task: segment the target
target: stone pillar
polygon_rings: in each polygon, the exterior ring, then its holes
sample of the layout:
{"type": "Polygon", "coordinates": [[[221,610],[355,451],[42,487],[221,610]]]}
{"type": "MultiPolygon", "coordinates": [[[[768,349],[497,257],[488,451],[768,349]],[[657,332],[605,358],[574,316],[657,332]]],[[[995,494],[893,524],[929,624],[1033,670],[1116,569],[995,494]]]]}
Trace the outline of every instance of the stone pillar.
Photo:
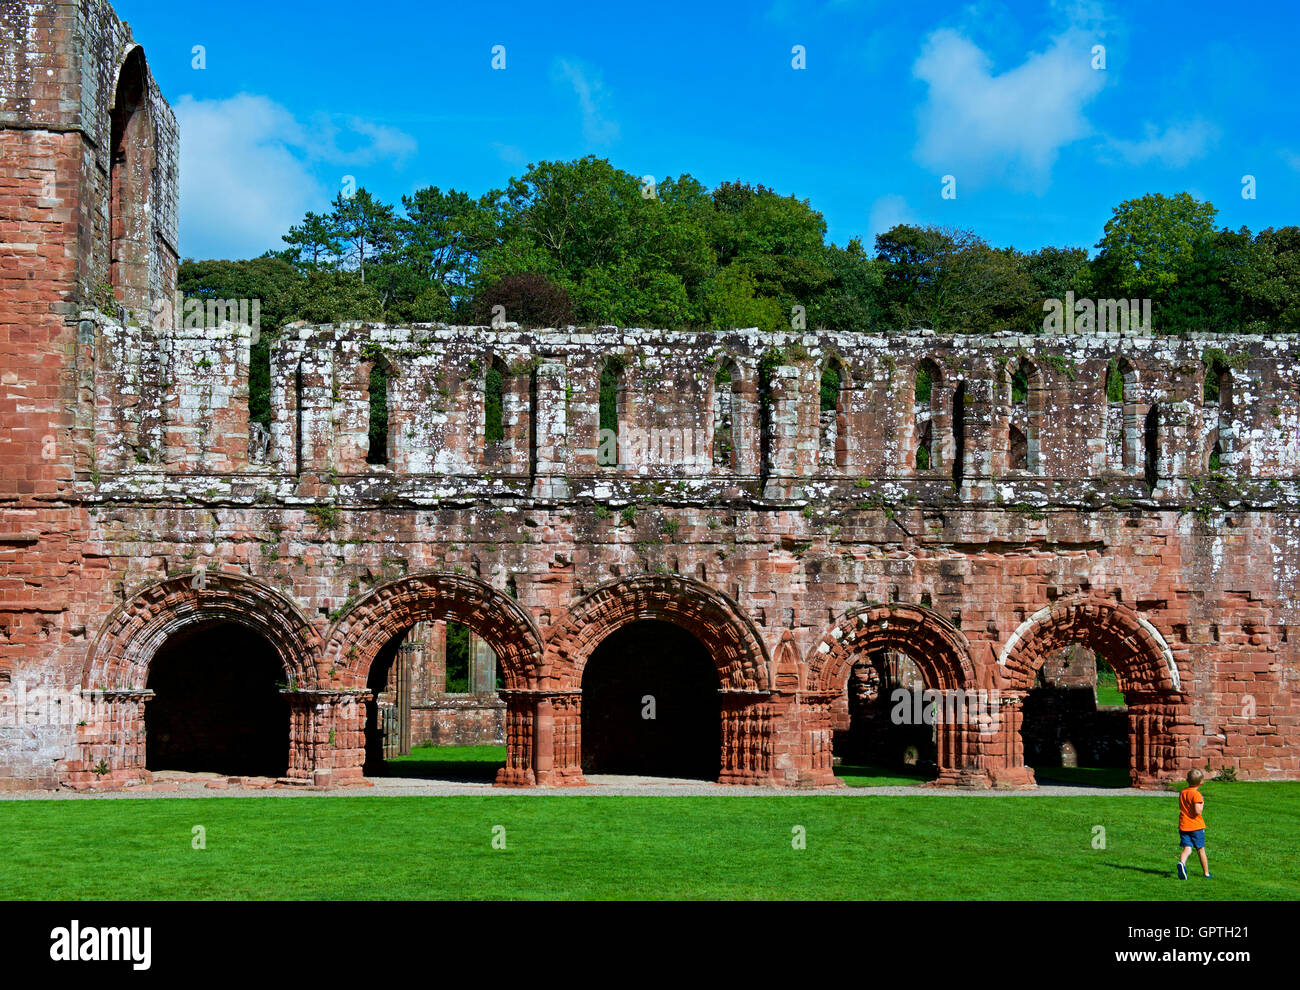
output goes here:
{"type": "Polygon", "coordinates": [[[721,710],[721,751],[719,783],[745,785],[770,785],[772,781],[773,755],[773,692],[721,690],[720,694],[721,710]]]}
{"type": "Polygon", "coordinates": [[[1003,713],[998,692],[956,689],[937,692],[935,716],[936,745],[939,774],[935,785],[974,788],[987,788],[993,785],[986,746],[992,745],[994,751],[1006,741],[1000,739],[1003,713]]]}
{"type": "Polygon", "coordinates": [[[372,699],[372,693],[363,689],[287,691],[282,692],[289,706],[290,752],[288,778],[322,787],[354,785],[364,783],[366,702],[372,699]]]}
{"type": "Polygon", "coordinates": [[[533,786],[537,783],[534,766],[534,740],[536,701],[534,692],[522,690],[508,690],[500,692],[507,704],[506,719],[506,734],[507,758],[506,765],[499,771],[495,782],[496,786],[533,786]]]}
{"type": "MultiPolygon", "coordinates": [[[[772,368],[770,378],[769,407],[766,426],[767,469],[764,498],[781,499],[799,497],[797,481],[799,476],[801,432],[800,427],[800,408],[804,400],[798,366],[782,365],[772,368]]],[[[817,439],[815,435],[806,443],[811,446],[812,464],[807,473],[815,472],[817,439]]]]}
{"type": "Polygon", "coordinates": [[[963,742],[967,749],[975,758],[975,766],[987,774],[987,786],[1009,789],[1028,789],[1036,786],[1033,770],[1025,765],[1023,741],[1021,732],[1023,718],[1022,707],[1024,698],[1022,694],[988,692],[991,696],[995,695],[998,715],[996,723],[989,726],[989,731],[968,735],[963,742]]]}
{"type": "Polygon", "coordinates": [[[579,691],[550,691],[526,689],[499,691],[507,705],[506,725],[507,764],[498,772],[496,786],[580,786],[585,784],[580,765],[581,696],[579,691]]]}
{"type": "Polygon", "coordinates": [[[798,728],[800,746],[794,757],[793,767],[789,769],[782,765],[787,761],[778,757],[778,771],[773,782],[798,787],[844,787],[843,782],[835,776],[833,766],[833,738],[837,712],[837,703],[841,697],[838,692],[822,692],[802,691],[795,696],[797,700],[784,714],[783,722],[787,721],[798,728]]]}
{"type": "Polygon", "coordinates": [[[471,632],[469,638],[469,650],[468,673],[469,691],[474,694],[495,694],[497,690],[496,679],[497,670],[495,653],[485,641],[471,632]]]}
{"type": "Polygon", "coordinates": [[[152,778],[146,768],[145,706],[154,696],[154,692],[146,689],[88,690],[79,691],[79,709],[82,715],[76,728],[76,756],[59,764],[59,777],[62,783],[75,789],[117,789],[147,782],[152,778]]]}
{"type": "Polygon", "coordinates": [[[546,359],[536,369],[536,382],[535,467],[532,497],[544,499],[560,499],[569,497],[567,471],[568,463],[567,370],[562,360],[546,359]]]}
{"type": "Polygon", "coordinates": [[[549,699],[552,715],[552,741],[553,753],[550,779],[543,779],[539,762],[538,783],[548,783],[554,786],[580,786],[586,783],[581,767],[581,691],[553,693],[549,699]]]}
{"type": "Polygon", "coordinates": [[[1194,727],[1187,715],[1186,703],[1179,696],[1148,695],[1132,699],[1128,705],[1131,774],[1134,787],[1155,789],[1163,786],[1166,781],[1177,779],[1190,765],[1190,743],[1194,727]]]}

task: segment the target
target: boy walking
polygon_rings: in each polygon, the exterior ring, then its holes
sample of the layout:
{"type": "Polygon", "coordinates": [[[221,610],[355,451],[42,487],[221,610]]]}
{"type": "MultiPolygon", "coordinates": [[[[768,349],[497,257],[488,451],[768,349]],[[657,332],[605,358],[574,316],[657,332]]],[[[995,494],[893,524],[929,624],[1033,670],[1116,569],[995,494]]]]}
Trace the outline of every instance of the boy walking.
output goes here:
{"type": "Polygon", "coordinates": [[[1179,879],[1187,879],[1186,863],[1193,849],[1197,851],[1205,878],[1211,878],[1205,847],[1205,823],[1203,817],[1204,800],[1199,790],[1204,778],[1200,769],[1191,769],[1186,776],[1188,786],[1179,794],[1179,830],[1181,851],[1177,869],[1179,879]]]}

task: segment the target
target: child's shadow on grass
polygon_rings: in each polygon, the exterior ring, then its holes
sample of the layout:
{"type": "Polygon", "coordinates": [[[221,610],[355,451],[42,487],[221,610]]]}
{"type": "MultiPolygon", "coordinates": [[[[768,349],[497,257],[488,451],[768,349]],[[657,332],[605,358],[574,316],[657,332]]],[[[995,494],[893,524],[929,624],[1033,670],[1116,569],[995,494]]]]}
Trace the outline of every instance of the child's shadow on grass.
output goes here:
{"type": "Polygon", "coordinates": [[[1107,863],[1106,865],[1112,868],[1144,873],[1156,876],[1165,877],[1174,877],[1172,871],[1136,866],[1127,864],[1113,863],[1107,863]]]}

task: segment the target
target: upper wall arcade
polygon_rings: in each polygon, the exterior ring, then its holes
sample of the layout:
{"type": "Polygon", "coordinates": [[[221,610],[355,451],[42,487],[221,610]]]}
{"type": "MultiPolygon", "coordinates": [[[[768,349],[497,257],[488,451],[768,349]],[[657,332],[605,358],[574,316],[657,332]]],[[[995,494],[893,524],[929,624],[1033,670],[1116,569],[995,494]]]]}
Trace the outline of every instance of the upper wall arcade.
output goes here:
{"type": "Polygon", "coordinates": [[[324,478],[344,497],[422,502],[453,497],[616,498],[671,491],[685,498],[801,499],[863,489],[879,480],[911,485],[920,498],[1000,499],[1012,494],[1045,503],[1071,503],[1097,496],[1136,499],[1183,498],[1210,479],[1258,480],[1261,498],[1282,498],[1300,471],[1300,362],[1293,337],[947,336],[926,331],[873,335],[739,331],[714,334],[608,328],[547,330],[352,325],[287,328],[270,355],[270,431],[249,422],[248,391],[251,330],[245,326],[169,331],[112,324],[96,314],[82,314],[83,367],[93,372],[93,417],[85,417],[81,481],[95,478],[109,497],[153,497],[173,490],[185,475],[240,476],[238,485],[221,493],[313,494],[324,478]],[[371,387],[384,384],[380,408],[372,409],[371,387]]]}

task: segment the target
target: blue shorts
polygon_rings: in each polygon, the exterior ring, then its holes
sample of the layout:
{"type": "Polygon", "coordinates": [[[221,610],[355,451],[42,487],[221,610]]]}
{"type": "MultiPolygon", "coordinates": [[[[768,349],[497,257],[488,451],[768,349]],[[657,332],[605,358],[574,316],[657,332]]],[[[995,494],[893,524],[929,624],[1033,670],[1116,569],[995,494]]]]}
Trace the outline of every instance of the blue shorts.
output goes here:
{"type": "Polygon", "coordinates": [[[1179,847],[1188,847],[1199,850],[1205,848],[1205,828],[1192,831],[1179,831],[1180,840],[1179,847]]]}

